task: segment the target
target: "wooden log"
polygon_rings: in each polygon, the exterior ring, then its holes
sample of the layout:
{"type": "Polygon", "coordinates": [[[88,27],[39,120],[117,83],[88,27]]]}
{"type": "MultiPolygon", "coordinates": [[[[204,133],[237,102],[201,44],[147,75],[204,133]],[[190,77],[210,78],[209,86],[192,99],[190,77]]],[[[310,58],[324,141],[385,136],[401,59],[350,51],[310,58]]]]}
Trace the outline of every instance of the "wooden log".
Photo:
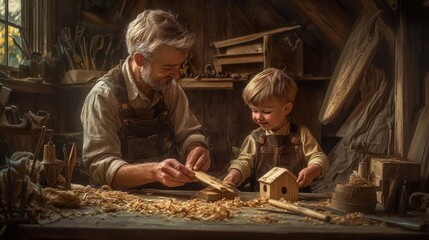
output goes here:
{"type": "Polygon", "coordinates": [[[278,201],[279,200],[269,199],[268,202],[270,204],[277,207],[302,214],[307,216],[321,220],[325,222],[330,222],[331,218],[329,215],[325,215],[310,209],[298,206],[296,206],[292,204],[278,201]]]}

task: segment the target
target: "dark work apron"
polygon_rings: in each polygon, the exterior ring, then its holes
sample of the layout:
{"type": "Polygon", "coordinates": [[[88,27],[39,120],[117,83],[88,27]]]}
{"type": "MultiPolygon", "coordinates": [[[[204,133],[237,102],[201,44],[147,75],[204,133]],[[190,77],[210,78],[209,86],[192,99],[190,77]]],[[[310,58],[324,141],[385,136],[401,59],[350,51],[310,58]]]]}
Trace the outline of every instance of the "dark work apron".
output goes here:
{"type": "MultiPolygon", "coordinates": [[[[293,173],[297,177],[301,170],[306,167],[305,159],[302,150],[302,145],[300,139],[300,127],[290,122],[290,131],[288,135],[266,135],[265,130],[258,128],[252,132],[252,136],[256,141],[257,148],[250,182],[252,191],[259,191],[259,184],[258,179],[274,167],[282,167],[287,169],[293,173]]],[[[300,192],[311,192],[311,188],[307,187],[305,188],[300,188],[300,192]]]]}
{"type": "Polygon", "coordinates": [[[124,78],[121,69],[120,65],[98,81],[104,81],[112,90],[119,104],[119,112],[121,123],[119,134],[121,142],[121,152],[125,160],[130,163],[143,162],[159,162],[168,158],[177,158],[176,145],[174,141],[174,137],[168,115],[168,111],[164,102],[163,98],[150,109],[133,109],[129,103],[127,90],[124,78]]]}

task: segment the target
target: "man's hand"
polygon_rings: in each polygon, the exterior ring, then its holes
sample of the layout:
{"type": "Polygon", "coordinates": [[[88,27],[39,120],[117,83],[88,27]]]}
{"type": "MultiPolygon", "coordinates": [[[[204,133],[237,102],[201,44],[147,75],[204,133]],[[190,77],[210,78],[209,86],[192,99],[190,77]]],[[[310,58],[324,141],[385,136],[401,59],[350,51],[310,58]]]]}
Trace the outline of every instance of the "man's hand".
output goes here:
{"type": "Polygon", "coordinates": [[[187,157],[186,163],[186,167],[194,171],[206,171],[209,169],[211,162],[209,151],[205,148],[200,146],[197,146],[190,151],[187,157]]]}
{"type": "Polygon", "coordinates": [[[174,187],[181,186],[189,182],[194,182],[196,181],[194,172],[193,172],[175,159],[167,159],[155,165],[153,169],[153,173],[155,174],[155,178],[161,183],[166,186],[170,187],[174,187]]]}

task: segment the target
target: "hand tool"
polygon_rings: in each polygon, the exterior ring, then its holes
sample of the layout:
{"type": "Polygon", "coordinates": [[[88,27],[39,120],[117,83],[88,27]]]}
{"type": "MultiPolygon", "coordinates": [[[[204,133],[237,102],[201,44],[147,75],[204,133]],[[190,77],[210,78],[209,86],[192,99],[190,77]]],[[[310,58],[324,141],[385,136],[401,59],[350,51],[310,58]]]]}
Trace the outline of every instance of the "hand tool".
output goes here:
{"type": "Polygon", "coordinates": [[[268,202],[270,204],[277,207],[285,209],[291,211],[303,214],[309,217],[315,218],[321,220],[325,222],[329,222],[331,221],[331,217],[329,215],[325,215],[316,211],[312,210],[311,209],[299,206],[296,206],[292,204],[284,202],[281,202],[277,200],[271,199],[269,199],[268,202]]]}
{"type": "Polygon", "coordinates": [[[112,45],[114,40],[114,36],[112,35],[111,34],[109,41],[105,54],[105,56],[104,56],[101,68],[101,70],[108,70],[106,69],[107,67],[107,62],[109,58],[108,58],[112,50],[112,45]]]}
{"type": "Polygon", "coordinates": [[[75,32],[75,36],[74,43],[76,44],[76,48],[78,44],[79,46],[82,39],[83,35],[84,37],[85,26],[83,26],[80,22],[78,23],[77,23],[75,32]]]}
{"type": "Polygon", "coordinates": [[[60,38],[62,37],[58,37],[58,45],[61,51],[61,53],[66,55],[67,60],[69,64],[70,69],[76,69],[75,63],[74,61],[70,55],[70,54],[64,44],[63,40],[60,38]]]}
{"type": "Polygon", "coordinates": [[[34,154],[34,159],[32,164],[31,169],[29,176],[30,179],[32,179],[33,174],[35,167],[35,162],[38,161],[38,156],[42,145],[43,145],[44,138],[45,136],[46,128],[44,125],[41,130],[40,134],[36,148],[36,150],[34,154]]]}
{"type": "Polygon", "coordinates": [[[72,52],[73,58],[72,58],[74,63],[76,67],[81,69],[82,67],[82,59],[80,55],[77,52],[75,48],[75,44],[72,39],[71,35],[70,28],[66,27],[61,30],[61,37],[63,41],[72,52]]]}
{"type": "MultiPolygon", "coordinates": [[[[381,217],[373,215],[365,214],[363,214],[362,217],[365,218],[372,220],[380,221],[389,224],[404,228],[406,229],[418,231],[422,231],[426,230],[429,226],[429,224],[419,221],[415,220],[396,217],[381,217]]],[[[318,206],[302,205],[308,208],[316,209],[320,210],[327,211],[340,215],[344,216],[348,214],[347,213],[337,209],[329,207],[322,206],[318,206]]]]}
{"type": "Polygon", "coordinates": [[[90,54],[92,65],[94,69],[94,70],[98,70],[96,64],[96,60],[97,54],[104,46],[104,36],[100,34],[97,34],[93,36],[90,43],[90,54]]]}
{"type": "Polygon", "coordinates": [[[64,176],[66,180],[65,188],[66,190],[70,190],[71,188],[68,181],[69,177],[69,169],[68,171],[69,165],[69,158],[67,152],[67,150],[65,144],[64,144],[62,148],[64,160],[64,170],[65,176],[64,176]]]}
{"type": "Polygon", "coordinates": [[[68,162],[68,178],[66,178],[66,185],[68,190],[72,189],[71,188],[71,181],[73,173],[74,168],[76,163],[77,153],[76,149],[76,145],[77,144],[73,143],[71,148],[69,157],[68,162]]]}

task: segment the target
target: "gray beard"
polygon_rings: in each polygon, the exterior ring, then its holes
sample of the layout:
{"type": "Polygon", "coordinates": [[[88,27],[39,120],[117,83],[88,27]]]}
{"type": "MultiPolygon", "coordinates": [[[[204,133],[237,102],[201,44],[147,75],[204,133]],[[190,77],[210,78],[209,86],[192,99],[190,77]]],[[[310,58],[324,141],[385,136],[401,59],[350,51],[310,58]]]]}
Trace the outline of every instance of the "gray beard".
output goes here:
{"type": "Polygon", "coordinates": [[[156,91],[160,91],[165,90],[171,87],[173,85],[171,84],[167,85],[163,87],[161,87],[158,81],[153,81],[150,76],[151,72],[152,71],[150,66],[146,67],[141,69],[141,79],[153,89],[156,91]]]}

